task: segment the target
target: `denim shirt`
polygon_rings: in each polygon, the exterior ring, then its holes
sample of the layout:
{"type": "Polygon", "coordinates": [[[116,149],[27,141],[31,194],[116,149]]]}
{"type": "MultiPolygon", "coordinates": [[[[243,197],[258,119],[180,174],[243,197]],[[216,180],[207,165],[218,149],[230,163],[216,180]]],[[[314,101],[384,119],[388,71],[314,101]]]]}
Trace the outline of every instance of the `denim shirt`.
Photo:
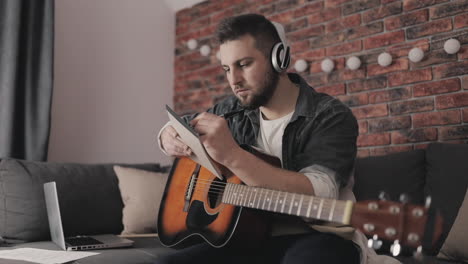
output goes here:
{"type": "MultiPolygon", "coordinates": [[[[339,187],[345,187],[353,168],[357,150],[356,141],[358,134],[358,126],[357,121],[349,108],[337,99],[324,93],[318,93],[306,83],[304,79],[297,74],[289,73],[288,77],[294,83],[299,86],[300,90],[294,113],[284,132],[282,140],[282,154],[283,168],[292,171],[297,171],[315,164],[323,166],[336,172],[336,179],[339,187]]],[[[235,114],[230,117],[226,117],[230,129],[234,138],[239,145],[256,145],[260,126],[260,109],[247,109],[243,107],[235,96],[230,96],[206,111],[218,115],[235,114]]],[[[183,117],[187,122],[196,117],[198,114],[183,117]]]]}

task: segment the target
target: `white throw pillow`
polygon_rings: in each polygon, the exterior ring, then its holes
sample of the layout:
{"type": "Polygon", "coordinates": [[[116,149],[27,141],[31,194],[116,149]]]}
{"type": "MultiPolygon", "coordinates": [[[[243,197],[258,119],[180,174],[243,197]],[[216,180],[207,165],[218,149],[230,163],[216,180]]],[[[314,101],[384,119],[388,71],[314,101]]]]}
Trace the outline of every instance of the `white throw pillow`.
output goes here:
{"type": "Polygon", "coordinates": [[[118,166],[113,166],[114,170],[119,180],[119,188],[124,205],[122,222],[124,227],[122,234],[132,234],[155,233],[156,229],[160,203],[161,201],[167,179],[167,173],[160,173],[118,166]]]}

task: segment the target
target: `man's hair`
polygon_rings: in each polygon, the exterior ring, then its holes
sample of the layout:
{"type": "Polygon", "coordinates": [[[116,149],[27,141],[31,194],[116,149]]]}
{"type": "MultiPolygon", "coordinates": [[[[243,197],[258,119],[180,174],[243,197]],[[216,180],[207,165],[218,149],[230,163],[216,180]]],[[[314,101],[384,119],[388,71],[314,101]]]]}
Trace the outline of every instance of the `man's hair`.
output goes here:
{"type": "Polygon", "coordinates": [[[246,14],[233,17],[230,17],[222,20],[218,26],[216,33],[216,39],[219,45],[232,40],[236,40],[248,34],[252,36],[255,40],[255,47],[260,51],[268,58],[275,43],[282,42],[275,27],[270,21],[263,16],[258,14],[246,14]]]}

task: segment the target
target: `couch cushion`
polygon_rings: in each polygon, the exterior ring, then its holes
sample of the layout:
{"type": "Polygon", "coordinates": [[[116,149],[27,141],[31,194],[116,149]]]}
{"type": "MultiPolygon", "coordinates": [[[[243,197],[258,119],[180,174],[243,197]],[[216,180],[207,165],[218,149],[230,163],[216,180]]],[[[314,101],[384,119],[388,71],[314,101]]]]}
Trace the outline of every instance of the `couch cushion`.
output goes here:
{"type": "MultiPolygon", "coordinates": [[[[3,159],[0,163],[0,235],[8,239],[26,241],[46,240],[50,238],[47,216],[44,199],[43,183],[56,180],[63,226],[66,235],[110,233],[119,234],[122,230],[122,213],[123,205],[118,186],[118,181],[113,169],[113,164],[81,164],[37,162],[12,159],[3,159]]],[[[139,166],[147,169],[160,170],[159,165],[153,164],[139,166]]]]}
{"type": "Polygon", "coordinates": [[[160,203],[163,195],[167,179],[168,173],[160,173],[132,168],[127,168],[119,166],[114,166],[114,170],[118,178],[120,192],[124,205],[122,222],[124,227],[122,234],[134,234],[155,233],[156,229],[160,203]]]}
{"type": "Polygon", "coordinates": [[[355,177],[354,192],[357,200],[373,200],[378,199],[379,192],[384,191],[389,195],[390,199],[398,201],[401,194],[405,193],[409,195],[412,203],[422,203],[424,199],[425,167],[425,154],[424,150],[413,150],[413,151],[391,154],[385,156],[381,156],[362,158],[356,159],[355,170],[355,177]]]}
{"type": "Polygon", "coordinates": [[[439,257],[450,260],[460,260],[468,262],[468,236],[465,235],[468,233],[468,191],[467,189],[462,205],[459,210],[457,216],[447,237],[437,257],[439,257]]]}
{"type": "Polygon", "coordinates": [[[435,143],[428,146],[426,151],[427,171],[427,183],[425,192],[432,197],[432,204],[441,211],[444,221],[444,232],[440,241],[436,248],[436,252],[440,249],[454,222],[460,207],[463,201],[468,184],[468,144],[449,144],[435,143]]]}

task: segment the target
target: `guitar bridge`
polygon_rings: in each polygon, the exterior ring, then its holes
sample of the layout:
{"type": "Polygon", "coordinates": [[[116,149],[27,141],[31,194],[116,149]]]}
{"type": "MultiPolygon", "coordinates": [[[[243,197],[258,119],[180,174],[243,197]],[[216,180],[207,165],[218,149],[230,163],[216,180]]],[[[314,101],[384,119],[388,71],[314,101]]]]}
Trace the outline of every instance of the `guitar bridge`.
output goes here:
{"type": "Polygon", "coordinates": [[[190,204],[191,199],[195,188],[196,180],[200,170],[201,167],[198,163],[194,171],[191,176],[190,181],[187,187],[184,200],[185,200],[183,210],[184,212],[188,212],[188,211],[190,204]]]}

